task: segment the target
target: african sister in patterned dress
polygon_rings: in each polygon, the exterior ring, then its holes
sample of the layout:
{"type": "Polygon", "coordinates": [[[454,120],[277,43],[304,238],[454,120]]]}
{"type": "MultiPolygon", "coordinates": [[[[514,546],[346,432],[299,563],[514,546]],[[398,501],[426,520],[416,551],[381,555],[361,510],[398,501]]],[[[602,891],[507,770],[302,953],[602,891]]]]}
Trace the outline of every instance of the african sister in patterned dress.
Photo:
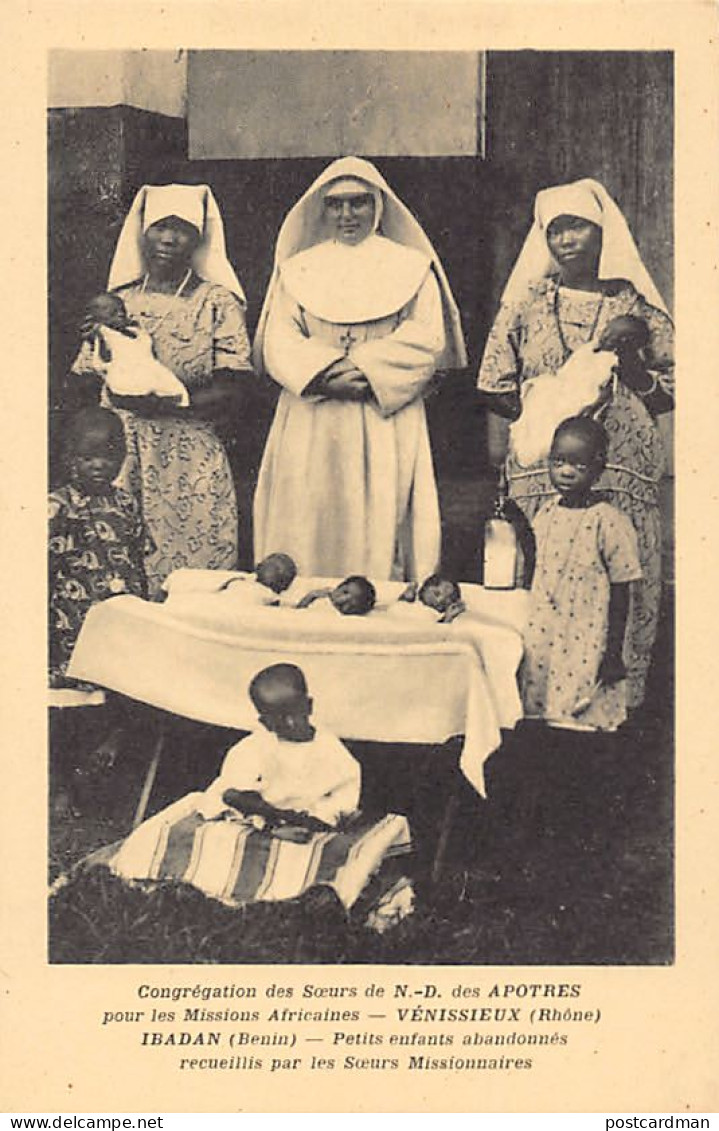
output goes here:
{"type": "MultiPolygon", "coordinates": [[[[225,253],[224,231],[218,207],[207,185],[144,186],[137,195],[120,234],[109,277],[108,290],[117,290],[131,318],[151,336],[154,356],[180,379],[189,392],[190,406],[182,408],[156,397],[131,398],[132,408],[103,391],[103,402],[119,409],[125,426],[128,453],[121,477],[122,485],[140,500],[143,515],[157,548],[147,564],[150,595],[156,595],[168,574],[178,568],[235,568],[238,555],[238,521],[236,497],[230,467],[218,430],[237,415],[241,376],[251,371],[250,348],[245,325],[245,296],[225,253]]],[[[75,372],[97,372],[97,354],[87,341],[74,365],[75,372]]]]}
{"type": "Polygon", "coordinates": [[[54,688],[66,684],[65,671],[87,611],[95,603],[120,594],[147,597],[145,560],[155,548],[145,529],[137,502],[114,483],[125,457],[124,427],[117,414],[102,408],[91,408],[77,414],[70,424],[67,440],[70,469],[70,481],[49,494],[49,643],[50,683],[54,688]]]}
{"type": "MultiPolygon", "coordinates": [[[[609,397],[602,396],[593,409],[610,438],[606,466],[597,484],[611,503],[631,520],[637,535],[643,581],[634,587],[627,634],[627,692],[629,708],[640,706],[656,632],[661,596],[661,540],[658,490],[664,466],[663,444],[655,418],[673,408],[673,327],[663,302],[641,258],[621,211],[600,183],[589,179],[540,191],[535,202],[535,221],[505,289],[502,304],[487,342],[477,382],[495,419],[514,420],[520,416],[522,383],[543,374],[556,373],[579,346],[601,338],[603,349],[618,350],[617,379],[609,397]],[[647,343],[641,350],[621,347],[622,329],[627,314],[645,323],[647,343]]],[[[531,520],[555,493],[546,459],[526,467],[520,464],[510,444],[507,461],[510,492],[531,520]]]]}

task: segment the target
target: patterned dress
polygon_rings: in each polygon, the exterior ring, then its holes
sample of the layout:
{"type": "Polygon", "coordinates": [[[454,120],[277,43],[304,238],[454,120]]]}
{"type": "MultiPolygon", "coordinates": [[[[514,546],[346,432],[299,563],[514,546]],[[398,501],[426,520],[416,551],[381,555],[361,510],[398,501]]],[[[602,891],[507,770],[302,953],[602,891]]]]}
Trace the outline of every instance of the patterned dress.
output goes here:
{"type": "MultiPolygon", "coordinates": [[[[523,381],[548,373],[556,372],[578,346],[601,334],[609,320],[629,313],[646,321],[650,338],[645,354],[648,369],[665,391],[673,394],[673,326],[667,315],[646,302],[629,281],[605,281],[602,293],[573,292],[559,286],[556,279],[550,276],[535,283],[522,301],[502,306],[487,341],[478,382],[481,392],[504,393],[520,391],[523,381]]],[[[656,632],[661,593],[661,540],[658,490],[664,466],[663,443],[655,421],[640,397],[618,381],[615,394],[599,415],[610,439],[607,468],[595,487],[632,521],[637,535],[642,573],[641,584],[634,586],[627,637],[628,703],[631,709],[641,703],[656,632]]],[[[531,520],[542,504],[554,494],[545,462],[526,468],[519,465],[510,450],[508,461],[510,492],[531,520]]]]}
{"type": "Polygon", "coordinates": [[[106,496],[86,496],[69,484],[51,493],[49,497],[49,586],[50,684],[56,687],[64,682],[65,671],[88,609],[97,602],[118,594],[147,597],[145,558],[155,547],[146,532],[136,501],[120,488],[106,496]]]}
{"type": "MultiPolygon", "coordinates": [[[[210,423],[178,417],[151,419],[126,411],[119,411],[125,427],[128,455],[118,482],[141,501],[143,516],[157,548],[146,565],[151,596],[157,593],[168,574],[178,568],[234,568],[238,557],[238,521],[236,500],[230,466],[223,446],[210,423]]],[[[208,385],[215,369],[251,370],[250,349],[243,309],[237,297],[222,286],[203,281],[180,296],[144,291],[140,281],[119,289],[129,314],[152,336],[154,355],[178,377],[191,392],[208,385]]]]}
{"type": "Polygon", "coordinates": [[[610,584],[636,582],[641,577],[636,538],[630,519],[603,500],[581,509],[562,506],[557,498],[550,500],[537,514],[534,525],[537,547],[537,561],[525,639],[525,654],[522,669],[522,691],[525,715],[584,729],[615,730],[626,718],[626,682],[597,688],[597,673],[606,648],[610,584]],[[576,710],[589,701],[585,710],[576,710]]]}

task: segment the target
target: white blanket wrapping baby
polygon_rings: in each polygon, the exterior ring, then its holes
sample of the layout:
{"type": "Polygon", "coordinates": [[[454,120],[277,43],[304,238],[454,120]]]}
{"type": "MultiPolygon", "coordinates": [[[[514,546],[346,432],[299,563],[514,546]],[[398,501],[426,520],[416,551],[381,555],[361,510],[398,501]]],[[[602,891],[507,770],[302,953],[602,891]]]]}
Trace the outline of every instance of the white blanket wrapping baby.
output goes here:
{"type": "Polygon", "coordinates": [[[165,398],[177,398],[180,406],[186,407],[190,404],[188,390],[169,368],[154,358],[152,340],[148,332],[134,327],[130,334],[99,324],[95,330],[94,341],[91,347],[93,371],[101,373],[110,392],[121,397],[154,395],[165,398]],[[109,360],[104,359],[109,353],[109,360]]]}
{"type": "Polygon", "coordinates": [[[548,458],[555,429],[563,420],[579,414],[596,403],[612,377],[618,359],[615,352],[598,348],[595,342],[590,342],[578,348],[555,374],[544,374],[524,382],[521,392],[522,400],[522,413],[510,430],[512,449],[517,462],[525,468],[548,458]]]}

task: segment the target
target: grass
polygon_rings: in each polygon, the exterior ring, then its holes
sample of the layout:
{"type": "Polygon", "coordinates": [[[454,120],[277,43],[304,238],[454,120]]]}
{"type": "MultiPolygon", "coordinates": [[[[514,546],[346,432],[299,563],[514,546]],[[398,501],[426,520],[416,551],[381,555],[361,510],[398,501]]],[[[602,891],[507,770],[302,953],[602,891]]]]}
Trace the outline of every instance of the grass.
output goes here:
{"type": "MultiPolygon", "coordinates": [[[[50,901],[50,960],[59,963],[236,963],[519,964],[667,964],[673,956],[673,643],[671,610],[666,606],[655,651],[656,658],[641,719],[607,747],[576,751],[555,736],[517,733],[490,761],[491,802],[484,804],[457,778],[455,743],[442,750],[361,745],[353,748],[363,767],[366,807],[408,813],[417,849],[413,864],[417,901],[416,913],[381,937],[364,928],[365,905],[346,915],[331,894],[311,892],[303,901],[233,911],[180,884],[150,891],[128,888],[103,870],[75,879],[50,901]],[[441,880],[433,884],[431,870],[440,819],[454,787],[458,796],[441,880]]],[[[50,828],[50,879],[54,879],[91,851],[128,833],[158,717],[138,704],[117,701],[97,712],[66,712],[51,727],[50,828]],[[102,752],[103,738],[115,727],[122,736],[120,754],[112,767],[102,752]]],[[[173,718],[168,754],[163,759],[150,812],[209,782],[237,734],[173,718]]],[[[492,490],[489,481],[445,482],[440,475],[447,576],[473,577],[472,537],[492,490]]]]}
{"type": "MultiPolygon", "coordinates": [[[[133,890],[102,869],[77,877],[55,895],[50,904],[50,961],[58,963],[157,963],[594,964],[662,964],[672,961],[672,773],[671,698],[660,672],[641,725],[637,724],[601,751],[591,750],[585,778],[572,741],[525,732],[509,737],[490,763],[493,802],[483,803],[461,784],[441,881],[429,878],[439,822],[449,791],[458,784],[454,758],[426,749],[418,763],[416,750],[362,747],[356,750],[373,790],[372,803],[397,808],[403,796],[419,848],[414,864],[417,905],[414,915],[382,937],[364,928],[365,905],[347,915],[332,894],[312,892],[303,900],[231,910],[180,884],[133,890]],[[537,796],[527,783],[545,782],[537,796]]],[[[75,733],[70,752],[57,746],[68,737],[54,735],[53,760],[73,763],[69,780],[51,782],[51,878],[95,848],[125,834],[147,754],[148,717],[134,705],[128,713],[126,756],[109,769],[97,752],[97,719],[83,760],[75,733]]],[[[159,780],[153,810],[212,777],[229,735],[177,719],[167,780],[159,780]],[[202,751],[203,780],[198,781],[197,752],[202,751]]]]}

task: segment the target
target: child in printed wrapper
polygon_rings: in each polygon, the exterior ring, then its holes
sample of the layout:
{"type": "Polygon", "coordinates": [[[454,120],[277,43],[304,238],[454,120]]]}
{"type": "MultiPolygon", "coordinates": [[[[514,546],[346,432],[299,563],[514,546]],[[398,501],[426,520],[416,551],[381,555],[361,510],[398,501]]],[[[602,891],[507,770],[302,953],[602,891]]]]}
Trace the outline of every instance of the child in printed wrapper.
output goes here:
{"type": "Polygon", "coordinates": [[[359,765],[340,741],[332,733],[312,726],[311,719],[313,706],[303,672],[295,665],[282,663],[263,669],[253,678],[248,693],[257,710],[262,729],[241,740],[227,754],[219,776],[205,792],[198,808],[202,816],[210,820],[230,810],[235,810],[266,825],[298,825],[313,831],[336,828],[343,818],[356,813],[360,796],[361,774],[359,765]]]}
{"type": "Polygon", "coordinates": [[[102,408],[91,408],[78,413],[70,422],[66,444],[66,457],[69,464],[69,483],[49,493],[49,613],[50,683],[57,688],[68,683],[65,672],[86,613],[93,604],[118,594],[148,595],[143,559],[155,549],[144,527],[135,499],[113,484],[126,456],[123,424],[117,414],[102,408]]]}
{"type": "Polygon", "coordinates": [[[416,583],[410,583],[401,595],[392,610],[402,613],[409,610],[414,615],[422,614],[427,620],[445,624],[451,623],[466,610],[459,584],[438,574],[432,574],[418,588],[416,583]]]}
{"type": "Polygon", "coordinates": [[[171,401],[182,407],[189,406],[189,395],[187,389],[171,370],[154,357],[151,336],[129,318],[124,302],[118,294],[104,293],[94,297],[88,304],[83,327],[85,339],[72,370],[82,373],[86,370],[90,354],[93,360],[92,370],[103,373],[107,388],[121,407],[124,398],[143,397],[155,397],[171,401]]]}
{"type": "Polygon", "coordinates": [[[531,594],[522,671],[522,691],[526,718],[540,718],[554,725],[572,729],[614,731],[626,718],[623,648],[630,602],[630,585],[641,577],[635,531],[629,519],[591,490],[606,465],[607,436],[599,422],[580,416],[564,420],[555,431],[550,453],[550,478],[558,494],[539,511],[533,523],[537,544],[537,562],[531,594]]]}
{"type": "Polygon", "coordinates": [[[351,575],[333,588],[326,588],[309,591],[297,604],[297,609],[305,609],[318,600],[327,599],[333,608],[342,615],[349,616],[362,616],[372,611],[376,602],[376,591],[374,585],[365,577],[358,575],[351,575]]]}

